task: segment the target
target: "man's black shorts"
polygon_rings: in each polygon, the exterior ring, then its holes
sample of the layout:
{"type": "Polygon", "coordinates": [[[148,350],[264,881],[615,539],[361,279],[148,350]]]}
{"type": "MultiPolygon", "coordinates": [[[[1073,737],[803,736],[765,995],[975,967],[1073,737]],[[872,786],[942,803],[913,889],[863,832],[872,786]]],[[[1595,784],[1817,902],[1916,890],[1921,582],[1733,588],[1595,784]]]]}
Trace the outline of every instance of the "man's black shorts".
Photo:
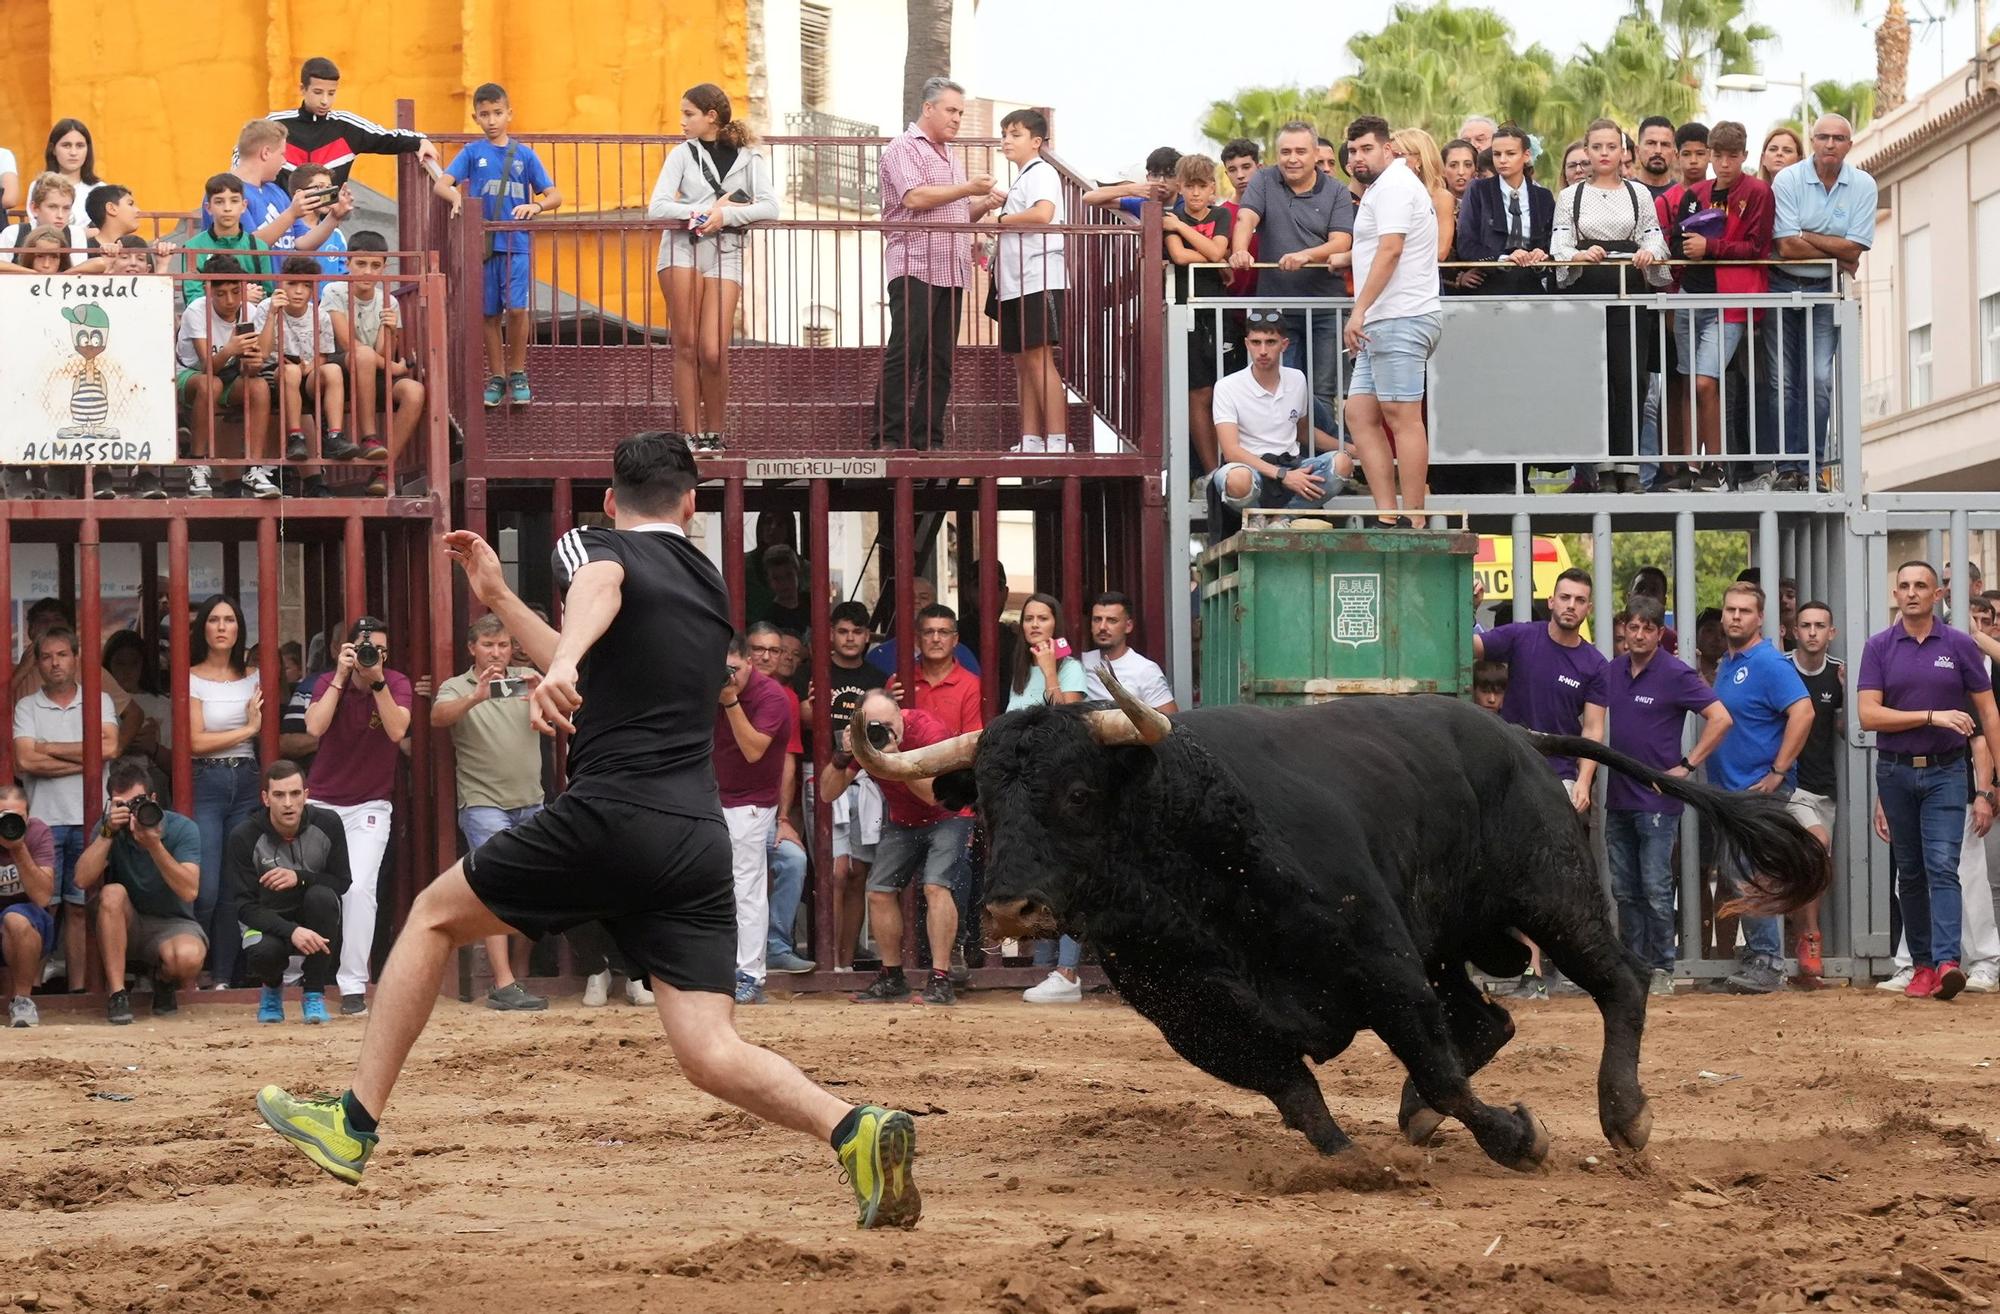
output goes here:
{"type": "Polygon", "coordinates": [[[694,818],[605,799],[564,794],[526,823],[496,835],[463,861],[470,889],[496,917],[533,939],[596,920],[605,926],[629,961],[675,989],[733,993],[736,954],[736,921],[729,835],[721,819],[694,818]]]}

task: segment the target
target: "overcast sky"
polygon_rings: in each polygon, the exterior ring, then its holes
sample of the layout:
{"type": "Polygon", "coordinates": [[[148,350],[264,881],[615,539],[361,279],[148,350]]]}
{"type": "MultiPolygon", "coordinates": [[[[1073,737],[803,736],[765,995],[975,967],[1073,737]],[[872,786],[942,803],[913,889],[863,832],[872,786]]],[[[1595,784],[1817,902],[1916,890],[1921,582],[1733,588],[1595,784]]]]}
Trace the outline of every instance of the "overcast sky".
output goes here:
{"type": "MultiPolygon", "coordinates": [[[[1218,4],[1211,0],[1156,0],[1140,5],[1111,0],[978,0],[971,68],[957,70],[975,95],[1054,106],[1058,111],[1056,151],[1081,171],[1099,176],[1126,175],[1157,144],[1209,149],[1196,127],[1208,103],[1252,85],[1323,85],[1352,70],[1342,47],[1354,32],[1380,28],[1392,8],[1391,0],[1264,0],[1218,4]]],[[[1874,76],[1873,26],[1885,5],[1867,0],[1859,17],[1839,0],[1749,0],[1752,16],[1783,34],[1763,51],[1763,70],[1770,77],[1855,80],[1874,76]]],[[[1623,5],[1607,0],[1555,5],[1545,0],[1485,0],[1512,23],[1522,47],[1538,41],[1561,57],[1606,36],[1623,5]],[[1582,32],[1571,15],[1580,9],[1601,14],[1582,32]]],[[[1961,4],[1959,14],[1913,32],[1911,90],[1929,87],[1972,55],[1972,4],[1961,4]]],[[[1744,120],[1755,137],[1767,124],[1789,116],[1798,92],[1777,87],[1761,94],[1719,93],[1709,97],[1710,114],[1744,120]]],[[[1943,0],[1905,0],[1913,19],[1944,10],[1943,0]]]]}

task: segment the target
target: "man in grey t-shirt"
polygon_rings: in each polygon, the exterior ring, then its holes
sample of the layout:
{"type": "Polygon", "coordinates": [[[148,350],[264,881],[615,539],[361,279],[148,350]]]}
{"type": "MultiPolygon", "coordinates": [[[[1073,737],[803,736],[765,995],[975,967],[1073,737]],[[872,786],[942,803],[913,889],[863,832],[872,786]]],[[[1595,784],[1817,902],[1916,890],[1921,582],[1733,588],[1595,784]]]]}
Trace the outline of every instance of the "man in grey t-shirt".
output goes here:
{"type": "MultiPolygon", "coordinates": [[[[1316,169],[1317,132],[1311,125],[1295,120],[1280,130],[1276,148],[1277,165],[1258,170],[1238,202],[1238,215],[1231,236],[1231,266],[1245,270],[1254,264],[1248,250],[1252,236],[1259,236],[1260,260],[1278,265],[1259,274],[1258,293],[1270,297],[1338,297],[1346,290],[1334,270],[1347,265],[1355,214],[1352,196],[1339,180],[1316,169]]],[[[1332,311],[1285,309],[1288,344],[1283,365],[1307,372],[1317,401],[1315,420],[1322,429],[1333,430],[1332,403],[1337,394],[1338,320],[1332,311]]]]}

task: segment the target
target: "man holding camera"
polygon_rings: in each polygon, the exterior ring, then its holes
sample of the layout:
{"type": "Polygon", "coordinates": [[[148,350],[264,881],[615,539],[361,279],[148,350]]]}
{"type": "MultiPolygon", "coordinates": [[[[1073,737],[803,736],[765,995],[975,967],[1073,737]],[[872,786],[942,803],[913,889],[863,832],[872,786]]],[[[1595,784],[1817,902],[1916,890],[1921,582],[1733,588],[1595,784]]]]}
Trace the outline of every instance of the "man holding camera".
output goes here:
{"type": "Polygon", "coordinates": [[[323,993],[336,968],[334,945],[341,929],[341,896],[352,881],[343,821],[329,809],[310,805],[304,772],[296,763],[278,759],[264,770],[261,797],[265,811],[241,824],[228,837],[222,876],[236,892],[238,917],[243,927],[243,956],[247,974],[262,985],[258,1022],[283,1023],[283,976],[294,953],[302,958],[302,1020],[313,1025],[328,1021],[323,993]]]}
{"type": "MultiPolygon", "coordinates": [[[[23,695],[14,705],[13,722],[15,765],[29,800],[29,815],[43,821],[51,831],[55,850],[56,898],[62,906],[62,932],[69,989],[73,994],[87,990],[88,938],[84,894],[77,881],[77,864],[84,847],[83,701],[79,680],[78,636],[66,625],[52,622],[34,636],[32,645],[41,688],[23,695]]],[[[101,693],[99,728],[102,758],[107,762],[117,755],[118,726],[114,698],[101,693]]]]}
{"type": "MultiPolygon", "coordinates": [[[[972,817],[939,807],[929,781],[878,782],[886,812],[867,886],[869,921],[883,964],[876,981],[852,998],[858,1003],[903,1002],[912,994],[902,969],[903,918],[900,893],[921,868],[932,969],[921,999],[928,1004],[950,1005],[956,1002],[948,966],[960,919],[954,896],[971,833],[972,817]]],[[[857,712],[879,749],[905,751],[948,739],[955,733],[936,717],[919,709],[902,710],[885,691],[867,692],[857,712]]],[[[839,798],[858,771],[844,738],[820,781],[829,798],[839,798]]]]}
{"type": "Polygon", "coordinates": [[[153,975],[153,1015],[164,1016],[177,1013],[177,988],[194,981],[205,959],[209,943],[191,908],[200,886],[200,830],[190,818],[163,808],[151,791],[151,769],[144,760],[130,757],[114,760],[107,772],[107,803],[99,828],[77,862],[76,883],[85,893],[102,886],[97,898],[98,939],[108,985],[107,1020],[114,1025],[130,1024],[134,1017],[126,981],[128,947],[153,975]]]}
{"type": "Polygon", "coordinates": [[[30,1027],[39,1025],[38,1011],[30,996],[39,979],[42,961],[54,947],[55,923],[49,909],[55,894],[54,841],[48,825],[28,815],[28,794],[15,783],[0,784],[0,968],[4,968],[9,998],[9,1026],[30,1027]]]}
{"type": "MultiPolygon", "coordinates": [[[[529,722],[527,699],[541,678],[533,668],[511,665],[515,644],[500,617],[488,612],[467,628],[471,668],[440,685],[430,713],[432,728],[450,731],[454,752],[459,824],[469,851],[475,851],[495,835],[526,822],[543,809],[540,739],[529,722]]],[[[499,1011],[534,1011],[546,1009],[548,1000],[527,991],[513,975],[509,935],[488,936],[485,947],[494,982],[486,1006],[499,1011]]]]}
{"type": "Polygon", "coordinates": [[[392,790],[400,759],[399,745],[409,729],[414,688],[404,674],[388,669],[389,627],[373,616],[363,616],[354,623],[333,669],[314,682],[305,718],[305,731],[319,739],[310,779],[311,791],[320,804],[339,814],[346,833],[352,881],[342,899],[341,949],[337,979],[343,1016],[364,1015],[377,913],[377,881],[390,836],[392,790]]]}

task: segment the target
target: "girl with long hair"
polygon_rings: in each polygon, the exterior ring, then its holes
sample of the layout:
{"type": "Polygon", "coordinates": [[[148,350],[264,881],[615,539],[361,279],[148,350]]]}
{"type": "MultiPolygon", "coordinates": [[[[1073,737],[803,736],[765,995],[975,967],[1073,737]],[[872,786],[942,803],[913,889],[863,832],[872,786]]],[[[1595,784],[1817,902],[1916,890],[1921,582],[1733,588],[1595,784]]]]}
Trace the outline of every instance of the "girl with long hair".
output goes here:
{"type": "Polygon", "coordinates": [[[1789,127],[1781,125],[1772,129],[1764,140],[1760,153],[1759,178],[1768,185],[1775,183],[1777,173],[1804,158],[1803,143],[1798,133],[1789,127]]]}
{"type": "Polygon", "coordinates": [[[667,306],[673,340],[674,385],[678,422],[698,451],[722,451],[729,382],[728,341],[742,293],[746,225],[778,218],[779,208],[766,162],[747,124],[733,117],[730,100],[719,87],[706,82],[689,89],[680,102],[684,141],[668,152],[648,205],[648,217],[670,221],[660,245],[656,271],[667,306]]]}
{"type": "MultiPolygon", "coordinates": [[[[1033,593],[1022,605],[1018,626],[1019,641],[1015,646],[1007,707],[1011,711],[1046,703],[1079,703],[1085,699],[1086,675],[1081,663],[1067,652],[1061,604],[1052,594],[1033,593]]],[[[1039,940],[1033,948],[1035,966],[1051,968],[1049,977],[1023,994],[1029,1003],[1067,1003],[1080,1001],[1082,993],[1078,974],[1082,946],[1066,934],[1059,941],[1039,940]]]]}
{"type": "Polygon", "coordinates": [[[80,227],[86,221],[88,195],[101,181],[96,169],[93,138],[87,126],[77,118],[63,118],[52,127],[45,148],[45,169],[67,178],[76,188],[72,210],[73,224],[80,227]]]}
{"type": "Polygon", "coordinates": [[[229,835],[260,808],[260,785],[255,743],[263,721],[263,697],[259,672],[246,659],[246,627],[240,606],[229,596],[216,594],[203,601],[193,620],[190,652],[202,654],[189,672],[190,740],[194,772],[193,816],[201,834],[201,879],[194,917],[208,935],[212,978],[217,988],[230,986],[240,947],[235,895],[221,881],[223,855],[229,835]]]}
{"type": "Polygon", "coordinates": [[[1429,133],[1419,128],[1405,128],[1391,134],[1392,149],[1403,158],[1430,195],[1436,215],[1438,236],[1438,260],[1443,263],[1452,260],[1457,216],[1457,199],[1450,189],[1439,149],[1429,133]]]}

